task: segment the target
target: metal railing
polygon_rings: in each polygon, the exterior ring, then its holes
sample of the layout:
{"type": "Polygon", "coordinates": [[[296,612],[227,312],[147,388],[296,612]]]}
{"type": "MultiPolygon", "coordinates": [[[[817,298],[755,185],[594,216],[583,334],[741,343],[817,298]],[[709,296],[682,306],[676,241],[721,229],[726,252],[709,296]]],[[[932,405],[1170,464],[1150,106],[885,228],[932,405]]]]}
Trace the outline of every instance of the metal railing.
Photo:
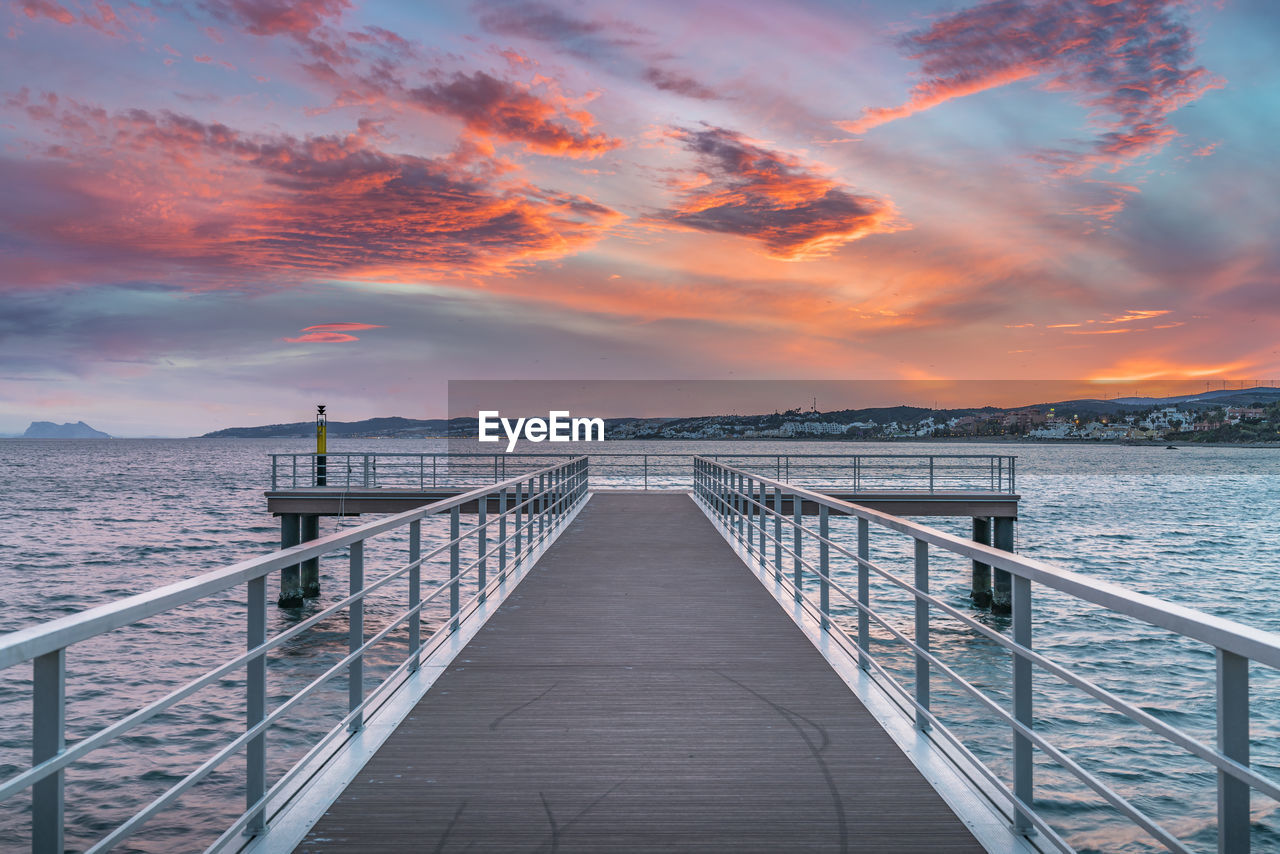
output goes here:
{"type": "MultiPolygon", "coordinates": [[[[971,492],[1015,493],[1016,457],[1007,455],[942,454],[743,454],[708,454],[703,456],[782,481],[855,491],[971,492]]],[[[315,487],[322,470],[326,486],[333,488],[451,488],[502,480],[554,461],[571,459],[574,455],[547,453],[374,453],[270,454],[272,490],[315,487]]],[[[589,453],[592,488],[692,489],[693,453],[589,453]]]]}
{"type": "Polygon", "coordinates": [[[793,597],[795,601],[881,684],[896,693],[904,710],[910,710],[917,728],[958,753],[1008,801],[1015,831],[1027,835],[1037,831],[1063,852],[1074,851],[1034,808],[1033,749],[1037,748],[1170,851],[1189,852],[1184,843],[1033,728],[1033,681],[1038,669],[1079,690],[1216,769],[1219,851],[1240,854],[1250,849],[1250,790],[1280,802],[1280,783],[1250,768],[1250,662],[1280,670],[1280,636],[1164,601],[1034,559],[1026,558],[699,456],[695,462],[695,498],[731,542],[735,543],[793,597]],[[1216,658],[1217,745],[1211,746],[1032,649],[1033,583],[1213,647],[1216,658]],[[979,562],[1012,576],[1011,635],[995,630],[928,592],[931,546],[979,562]],[[1013,732],[1011,789],[931,712],[930,687],[935,674],[942,675],[1013,732]],[[1009,651],[1012,659],[1011,710],[943,662],[931,648],[934,615],[944,615],[1009,651]],[[870,560],[869,539],[872,524],[914,539],[913,582],[909,582],[870,560]],[[915,607],[910,633],[900,629],[869,601],[872,573],[910,595],[915,607]],[[912,682],[904,685],[870,654],[871,623],[909,649],[914,659],[912,682]],[[834,592],[856,610],[857,626],[854,637],[833,623],[830,599],[834,592]],[[830,514],[857,517],[857,543],[853,549],[830,535],[830,514]],[[857,567],[857,590],[851,590],[831,576],[831,554],[849,558],[857,567]],[[806,504],[818,514],[808,527],[801,520],[806,504]],[[818,602],[805,592],[807,582],[817,582],[818,602]]]}
{"type": "Polygon", "coordinates": [[[246,809],[214,846],[243,833],[253,835],[263,832],[269,803],[298,777],[300,770],[345,735],[362,729],[365,712],[384,702],[420,665],[424,652],[459,628],[460,622],[486,600],[537,546],[556,537],[569,513],[587,497],[588,461],[581,457],[531,471],[457,496],[147,592],[0,637],[0,671],[30,660],[33,664],[32,706],[33,766],[0,784],[0,801],[30,789],[33,852],[63,852],[65,769],[141,724],[238,671],[246,671],[244,706],[247,720],[245,730],[166,791],[87,849],[91,852],[107,851],[130,836],[232,756],[244,751],[246,809]],[[247,650],[71,745],[66,745],[66,665],[69,647],[239,586],[247,587],[247,650]],[[349,595],[270,638],[266,637],[269,574],[345,548],[349,550],[349,595]],[[348,612],[348,654],[269,713],[266,706],[268,653],[343,609],[348,612]],[[323,685],[344,674],[349,684],[347,715],[268,789],[266,731],[323,685]],[[408,526],[408,561],[374,581],[366,581],[364,558],[366,540],[408,526]],[[364,691],[364,656],[403,624],[409,637],[402,662],[370,693],[364,691]],[[364,603],[370,594],[408,575],[407,608],[370,636],[364,630],[364,603]],[[423,555],[421,520],[436,514],[449,514],[449,540],[423,555]],[[421,566],[448,552],[449,576],[425,597],[422,593],[421,566]],[[448,593],[448,620],[423,639],[422,608],[448,593]],[[476,503],[477,523],[466,531],[460,529],[460,508],[476,503]],[[474,572],[477,592],[466,602],[460,601],[462,579],[474,572]],[[473,558],[463,563],[462,546],[468,539],[474,543],[473,558]],[[497,514],[487,512],[496,499],[497,514]]]}

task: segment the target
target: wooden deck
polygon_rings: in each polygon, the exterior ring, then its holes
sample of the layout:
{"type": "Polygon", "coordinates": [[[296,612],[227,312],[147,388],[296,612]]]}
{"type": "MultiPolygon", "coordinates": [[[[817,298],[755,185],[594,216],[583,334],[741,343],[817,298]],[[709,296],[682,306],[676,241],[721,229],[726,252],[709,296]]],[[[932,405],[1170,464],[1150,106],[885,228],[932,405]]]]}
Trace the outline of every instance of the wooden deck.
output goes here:
{"type": "Polygon", "coordinates": [[[301,852],[624,852],[641,851],[720,852],[979,852],[979,844],[685,494],[595,494],[579,516],[442,676],[299,846],[301,852]]]}

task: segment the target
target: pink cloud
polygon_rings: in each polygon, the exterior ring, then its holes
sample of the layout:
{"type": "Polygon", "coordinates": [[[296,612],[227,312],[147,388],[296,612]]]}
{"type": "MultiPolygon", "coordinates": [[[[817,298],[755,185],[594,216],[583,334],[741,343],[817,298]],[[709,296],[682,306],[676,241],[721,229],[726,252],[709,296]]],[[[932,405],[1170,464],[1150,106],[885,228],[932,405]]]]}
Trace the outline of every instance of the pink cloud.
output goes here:
{"type": "Polygon", "coordinates": [[[337,18],[351,6],[349,0],[205,0],[204,5],[217,17],[235,25],[254,35],[271,36],[284,34],[299,37],[307,36],[329,20],[337,18]]]}
{"type": "Polygon", "coordinates": [[[193,61],[203,64],[216,64],[221,66],[230,70],[235,70],[235,66],[224,60],[217,60],[208,55],[196,55],[192,57],[193,61]]]}
{"type": "Polygon", "coordinates": [[[29,19],[34,20],[44,17],[65,25],[72,25],[75,21],[75,17],[71,11],[52,0],[20,0],[17,6],[29,19]]]}
{"type": "Polygon", "coordinates": [[[346,332],[385,328],[385,325],[361,323],[357,322],[340,322],[334,323],[320,324],[306,327],[301,331],[306,332],[346,332]]]}
{"type": "Polygon", "coordinates": [[[1102,130],[1087,149],[1044,152],[1040,157],[1066,174],[1079,174],[1097,167],[1115,168],[1161,150],[1178,132],[1167,122],[1171,113],[1223,83],[1194,62],[1193,33],[1177,16],[1183,0],[1127,0],[1113,3],[1096,0],[991,0],[937,18],[926,28],[906,35],[902,45],[920,65],[921,80],[915,84],[906,102],[897,107],[868,109],[856,120],[837,124],[855,134],[962,97],[1026,79],[1038,79],[1044,90],[1070,92],[1090,110],[1092,122],[1102,130]]]}

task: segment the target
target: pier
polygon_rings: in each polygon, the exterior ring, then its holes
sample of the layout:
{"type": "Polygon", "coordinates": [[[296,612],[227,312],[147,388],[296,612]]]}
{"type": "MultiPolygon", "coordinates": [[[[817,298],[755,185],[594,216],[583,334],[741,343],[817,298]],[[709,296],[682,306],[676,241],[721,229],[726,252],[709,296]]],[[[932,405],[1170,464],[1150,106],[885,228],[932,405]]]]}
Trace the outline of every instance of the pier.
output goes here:
{"type": "Polygon", "coordinates": [[[414,844],[446,850],[678,851],[983,851],[972,835],[791,620],[686,494],[596,494],[521,584],[517,604],[500,607],[402,724],[309,832],[299,852],[399,852],[414,844]]]}
{"type": "MultiPolygon", "coordinates": [[[[1277,710],[1250,706],[1249,667],[1280,669],[1280,636],[1137,593],[1012,551],[1016,503],[1010,480],[962,488],[941,478],[938,460],[904,464],[919,476],[927,466],[931,489],[904,480],[897,490],[827,472],[788,478],[782,461],[753,462],[686,456],[681,483],[631,482],[632,489],[588,458],[540,460],[494,479],[431,486],[452,492],[331,533],[298,525],[299,543],[164,587],[0,637],[0,669],[31,663],[32,763],[0,783],[0,798],[31,799],[29,838],[20,842],[34,852],[62,852],[68,811],[64,775],[96,750],[170,709],[181,713],[201,690],[237,677],[243,681],[244,730],[88,849],[110,851],[235,758],[242,777],[235,817],[208,849],[211,851],[1073,851],[1052,820],[1055,793],[1036,773],[1037,764],[1050,762],[1084,786],[1150,842],[1172,851],[1196,850],[1058,745],[1034,706],[1036,687],[1044,679],[1068,686],[1201,761],[1218,782],[1215,822],[1218,851],[1243,854],[1251,849],[1250,799],[1280,800],[1280,782],[1249,762],[1250,719],[1273,723],[1277,710]],[[67,741],[67,665],[78,644],[193,602],[228,607],[227,591],[239,592],[245,628],[243,655],[210,664],[210,670],[70,744],[67,741]],[[1166,630],[1172,643],[1197,645],[1215,656],[1217,737],[1209,742],[1036,650],[1036,589],[1166,630]],[[342,717],[284,772],[270,772],[271,729],[288,720],[297,703],[332,684],[346,685],[342,717]],[[285,649],[334,616],[346,616],[346,641],[320,675],[269,703],[268,671],[285,649]],[[327,566],[345,576],[312,610],[268,637],[275,578],[327,566]],[[974,700],[1008,734],[1007,753],[985,762],[945,725],[943,684],[974,700]],[[960,628],[1009,660],[1009,682],[978,686],[947,663],[935,638],[960,628]],[[930,591],[958,560],[989,580],[993,607],[1008,595],[1009,617],[980,620],[983,602],[961,604],[930,591]],[[904,516],[908,500],[973,517],[973,538],[955,536],[904,516]],[[379,592],[404,590],[399,607],[366,626],[366,601],[379,592]],[[395,665],[371,686],[365,661],[376,648],[395,665]],[[972,501],[1015,501],[1014,515],[974,514],[972,501]],[[905,672],[881,657],[891,645],[911,662],[905,672]],[[876,508],[847,499],[880,493],[887,503],[876,508]]],[[[308,500],[305,493],[336,484],[274,483],[269,500],[308,500]]],[[[335,485],[367,490],[426,488],[426,483],[335,485]]],[[[344,470],[329,454],[327,480],[344,470]]]]}

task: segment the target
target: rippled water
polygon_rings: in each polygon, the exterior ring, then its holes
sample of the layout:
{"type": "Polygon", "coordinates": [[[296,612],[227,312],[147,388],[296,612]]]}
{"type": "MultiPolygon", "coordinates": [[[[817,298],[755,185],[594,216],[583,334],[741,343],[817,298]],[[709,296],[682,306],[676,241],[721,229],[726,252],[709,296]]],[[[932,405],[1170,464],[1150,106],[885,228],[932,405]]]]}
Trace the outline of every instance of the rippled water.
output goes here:
{"type": "MultiPolygon", "coordinates": [[[[823,443],[612,443],[611,451],[953,453],[1017,453],[1022,508],[1017,550],[1148,593],[1273,631],[1280,629],[1280,531],[1276,523],[1280,450],[1037,445],[856,445],[823,443]]],[[[209,570],[276,547],[279,526],[264,510],[268,452],[308,451],[306,441],[200,440],[2,441],[0,456],[8,500],[0,521],[0,631],[9,631],[209,570]]],[[[1214,739],[1213,651],[1037,587],[1035,644],[1042,652],[1206,742],[1214,739]]],[[[244,590],[72,647],[68,655],[68,740],[80,738],[244,649],[244,590]]],[[[1207,767],[1057,680],[1037,673],[1036,728],[1199,850],[1215,849],[1215,776],[1207,767]]],[[[242,678],[228,678],[72,767],[67,782],[68,846],[82,849],[169,787],[243,727],[242,678]]],[[[192,850],[207,844],[242,810],[242,763],[235,758],[125,844],[125,850],[192,850]]],[[[1090,792],[1037,755],[1037,803],[1069,840],[1086,851],[1154,851],[1154,845],[1090,792]]],[[[341,657],[346,647],[346,618],[339,615],[271,656],[269,671],[271,708],[341,657]]],[[[934,644],[948,663],[996,697],[1007,697],[1009,659],[990,642],[939,619],[934,644]]],[[[346,684],[337,679],[267,738],[273,779],[305,751],[307,740],[332,726],[345,706],[346,684]]],[[[0,673],[0,778],[27,768],[30,758],[29,665],[0,673]]],[[[992,767],[1007,774],[1010,736],[961,693],[935,682],[934,709],[992,767]]],[[[1280,777],[1280,679],[1256,666],[1252,670],[1254,765],[1280,777]]],[[[345,561],[340,553],[322,561],[322,603],[295,612],[269,608],[272,632],[294,625],[345,589],[345,561]]],[[[968,562],[934,556],[932,587],[956,607],[967,607],[968,562]]],[[[1266,798],[1254,796],[1254,850],[1280,850],[1280,814],[1266,798]]],[[[0,847],[26,847],[26,796],[0,804],[0,847]]],[[[873,559],[909,577],[910,544],[904,537],[873,534],[873,559]]],[[[367,547],[368,576],[405,558],[408,543],[395,535],[367,547]]],[[[366,626],[371,633],[405,602],[405,585],[391,585],[368,606],[366,626]]],[[[873,584],[873,599],[905,627],[910,625],[909,604],[885,583],[873,584]]],[[[405,638],[394,634],[366,668],[370,687],[396,662],[405,638]]],[[[350,450],[441,451],[443,442],[364,442],[350,450]]],[[[910,679],[910,660],[879,634],[874,646],[895,672],[910,679]]],[[[967,537],[968,519],[927,521],[967,537]]],[[[426,543],[443,540],[439,523],[424,525],[426,543]]],[[[841,519],[832,525],[853,543],[852,525],[841,519]]],[[[324,520],[324,531],[359,522],[324,520]]],[[[425,574],[425,579],[445,577],[438,565],[425,574]]]]}

